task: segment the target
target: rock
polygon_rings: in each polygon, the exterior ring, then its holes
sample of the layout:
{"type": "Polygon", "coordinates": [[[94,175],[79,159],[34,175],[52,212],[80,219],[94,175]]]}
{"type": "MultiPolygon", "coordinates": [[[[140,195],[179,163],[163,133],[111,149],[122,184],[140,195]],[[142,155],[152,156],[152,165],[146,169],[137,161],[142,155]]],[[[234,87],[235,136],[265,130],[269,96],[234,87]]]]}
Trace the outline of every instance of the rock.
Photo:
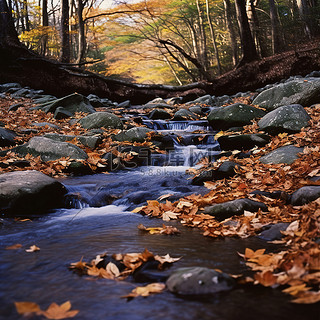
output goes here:
{"type": "Polygon", "coordinates": [[[39,127],[43,127],[47,126],[53,128],[57,130],[61,130],[62,129],[58,126],[54,124],[47,122],[42,122],[40,123],[32,123],[31,125],[39,127]]]}
{"type": "Polygon", "coordinates": [[[316,78],[301,78],[303,79],[298,79],[284,83],[278,85],[261,92],[258,96],[254,99],[253,104],[265,108],[269,111],[271,111],[281,106],[289,105],[294,104],[300,104],[305,107],[309,106],[315,103],[320,103],[320,80],[316,78]]]}
{"type": "Polygon", "coordinates": [[[75,139],[81,143],[82,145],[87,147],[91,149],[95,149],[102,141],[101,137],[99,136],[81,136],[69,135],[65,135],[53,133],[49,133],[44,135],[45,138],[48,138],[57,141],[64,142],[71,141],[75,139]]]}
{"type": "Polygon", "coordinates": [[[268,211],[266,205],[260,202],[255,201],[245,198],[241,199],[237,199],[232,201],[228,201],[223,203],[216,204],[212,206],[205,207],[204,210],[205,213],[214,216],[217,220],[221,221],[231,217],[235,215],[242,215],[245,211],[256,212],[260,209],[263,211],[268,211]]]}
{"type": "Polygon", "coordinates": [[[5,129],[1,127],[0,128],[0,147],[12,146],[16,144],[15,139],[16,135],[17,136],[13,131],[5,129]]]}
{"type": "Polygon", "coordinates": [[[235,285],[235,280],[228,275],[222,272],[215,270],[203,267],[188,267],[186,268],[180,268],[178,269],[170,275],[166,282],[166,285],[169,291],[176,294],[183,295],[199,295],[214,294],[219,292],[231,290],[235,285]]]}
{"type": "Polygon", "coordinates": [[[320,186],[304,186],[293,193],[291,197],[291,204],[294,206],[300,206],[306,204],[315,200],[319,198],[320,196],[320,186]]]}
{"type": "Polygon", "coordinates": [[[87,154],[83,150],[76,146],[70,143],[64,142],[55,141],[51,139],[44,137],[34,137],[29,140],[29,142],[17,148],[16,152],[23,156],[27,155],[28,153],[36,157],[40,156],[43,161],[47,161],[56,160],[62,157],[68,157],[74,160],[84,160],[88,158],[87,154]]]}
{"type": "Polygon", "coordinates": [[[101,99],[97,96],[93,94],[91,94],[87,96],[87,98],[92,106],[95,108],[100,108],[105,106],[101,99]]]}
{"type": "Polygon", "coordinates": [[[203,96],[198,98],[191,102],[194,103],[198,103],[203,104],[212,105],[213,102],[212,97],[211,95],[205,95],[203,96]]]}
{"type": "Polygon", "coordinates": [[[37,215],[50,209],[63,206],[64,202],[64,195],[66,194],[66,190],[63,185],[54,179],[47,176],[37,171],[31,170],[26,171],[18,171],[6,173],[0,175],[0,210],[5,213],[13,216],[20,215],[37,215]]]}
{"type": "Polygon", "coordinates": [[[228,129],[232,127],[242,126],[250,124],[253,119],[263,117],[265,114],[265,112],[257,108],[247,105],[238,103],[224,107],[216,108],[211,111],[208,116],[208,121],[214,130],[224,130],[228,129]]]}
{"type": "Polygon", "coordinates": [[[177,121],[192,120],[197,120],[198,117],[192,112],[186,109],[179,109],[174,115],[173,120],[177,121]]]}
{"type": "Polygon", "coordinates": [[[303,152],[303,148],[299,148],[292,145],[287,145],[274,150],[268,154],[264,156],[263,156],[259,159],[262,163],[269,164],[277,164],[281,163],[292,164],[297,158],[298,160],[298,154],[303,152]]]}
{"type": "Polygon", "coordinates": [[[301,105],[296,104],[294,105],[282,106],[270,112],[263,117],[258,123],[260,129],[268,133],[275,135],[284,132],[291,133],[295,133],[300,132],[302,128],[308,126],[309,122],[311,119],[305,110],[301,105]]]}
{"type": "Polygon", "coordinates": [[[17,111],[20,107],[24,107],[25,106],[21,103],[17,103],[12,105],[11,105],[8,110],[9,111],[17,111]]]}
{"type": "Polygon", "coordinates": [[[135,127],[125,131],[121,132],[118,134],[113,136],[112,139],[114,141],[120,141],[139,142],[144,142],[147,137],[147,133],[150,132],[154,131],[153,130],[148,128],[142,127],[135,127]]]}
{"type": "Polygon", "coordinates": [[[47,102],[47,103],[40,106],[41,109],[46,112],[50,112],[54,113],[55,111],[58,107],[62,107],[74,115],[76,112],[93,113],[95,112],[95,110],[86,97],[82,95],[77,93],[72,94],[56,100],[47,102]]]}
{"type": "Polygon", "coordinates": [[[193,113],[198,115],[202,116],[206,113],[203,112],[203,108],[200,106],[191,106],[188,110],[193,113]]]}
{"type": "Polygon", "coordinates": [[[95,112],[81,119],[80,120],[79,122],[83,128],[88,129],[94,129],[105,128],[122,129],[123,125],[120,119],[115,115],[111,113],[105,112],[95,112]]]}
{"type": "Polygon", "coordinates": [[[63,119],[69,118],[73,116],[73,114],[69,111],[62,107],[58,107],[55,111],[54,114],[54,118],[58,120],[63,119]]]}
{"type": "Polygon", "coordinates": [[[251,134],[235,135],[231,135],[221,136],[216,140],[219,142],[221,150],[249,150],[255,147],[255,146],[262,147],[266,145],[270,141],[270,137],[265,134],[261,134],[257,133],[259,134],[251,134]]]}
{"type": "Polygon", "coordinates": [[[202,172],[198,175],[193,178],[191,182],[192,185],[196,185],[200,186],[204,184],[204,182],[208,181],[212,181],[216,178],[215,177],[216,170],[212,169],[210,170],[204,171],[202,172]]]}
{"type": "Polygon", "coordinates": [[[21,89],[21,85],[18,83],[4,83],[6,84],[1,84],[0,87],[0,92],[7,92],[9,89],[14,88],[17,90],[21,89]]]}
{"type": "Polygon", "coordinates": [[[57,100],[57,97],[50,95],[42,95],[42,96],[36,99],[34,99],[34,103],[38,104],[39,105],[45,104],[49,102],[54,102],[52,101],[57,100]]]}
{"type": "Polygon", "coordinates": [[[155,109],[149,113],[149,119],[154,120],[161,120],[170,119],[171,117],[171,116],[167,111],[160,109],[155,109]]]}
{"type": "Polygon", "coordinates": [[[215,180],[226,179],[227,179],[236,175],[236,170],[241,168],[238,164],[232,161],[224,161],[220,166],[215,172],[215,180]]]}
{"type": "Polygon", "coordinates": [[[25,97],[31,93],[31,90],[26,88],[22,88],[16,91],[12,94],[12,97],[15,98],[25,97]]]}
{"type": "Polygon", "coordinates": [[[118,104],[118,107],[121,108],[127,108],[131,107],[131,104],[130,100],[125,100],[127,101],[123,101],[123,102],[118,104]]]}
{"type": "Polygon", "coordinates": [[[283,231],[285,231],[289,225],[289,223],[279,223],[272,225],[268,226],[268,228],[260,233],[259,236],[259,238],[264,239],[262,240],[269,241],[280,240],[283,236],[284,235],[280,232],[283,231]]]}

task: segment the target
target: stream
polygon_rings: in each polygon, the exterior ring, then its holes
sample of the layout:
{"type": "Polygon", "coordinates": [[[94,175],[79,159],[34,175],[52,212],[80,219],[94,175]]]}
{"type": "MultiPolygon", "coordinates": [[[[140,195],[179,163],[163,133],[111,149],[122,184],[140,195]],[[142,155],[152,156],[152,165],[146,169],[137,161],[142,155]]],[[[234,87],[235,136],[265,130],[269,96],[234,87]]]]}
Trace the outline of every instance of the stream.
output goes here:
{"type": "MultiPolygon", "coordinates": [[[[15,312],[14,301],[34,301],[44,310],[53,302],[60,304],[68,300],[72,303],[72,309],[77,309],[80,313],[74,318],[83,320],[100,319],[110,320],[175,319],[189,320],[194,319],[256,319],[319,319],[319,311],[315,305],[296,305],[289,302],[290,298],[277,289],[266,288],[259,286],[238,287],[229,292],[206,297],[179,297],[167,291],[145,298],[139,297],[129,301],[120,297],[128,294],[137,286],[145,285],[130,280],[118,281],[81,277],[67,269],[70,263],[79,261],[82,256],[84,261],[89,261],[99,254],[141,252],[146,248],[154,254],[183,257],[162,273],[168,275],[177,268],[191,266],[200,266],[219,269],[227,273],[239,274],[248,270],[237,252],[244,252],[246,247],[256,250],[263,247],[269,250],[280,250],[276,245],[269,244],[259,238],[214,240],[202,236],[199,230],[183,227],[178,221],[170,221],[167,225],[176,226],[182,233],[177,236],[155,235],[144,234],[136,227],[141,223],[147,226],[162,226],[163,221],[131,213],[132,209],[145,203],[146,199],[155,199],[166,194],[171,202],[187,194],[198,193],[203,194],[208,191],[203,187],[190,185],[190,177],[185,172],[189,166],[195,165],[201,153],[206,152],[211,155],[217,152],[217,144],[211,139],[206,139],[206,145],[177,145],[175,150],[166,161],[167,166],[149,166],[103,174],[65,178],[60,180],[65,185],[72,196],[66,208],[57,210],[32,221],[16,222],[11,219],[3,220],[0,237],[0,282],[0,319],[24,319],[15,312]],[[41,251],[30,253],[24,251],[34,244],[40,247],[41,251]],[[21,243],[23,248],[16,250],[3,250],[8,246],[21,243]]],[[[188,124],[182,126],[159,126],[157,130],[176,133],[187,132],[188,124]]],[[[190,131],[197,129],[197,124],[192,122],[190,131]]],[[[204,122],[200,127],[207,129],[204,122]]]]}

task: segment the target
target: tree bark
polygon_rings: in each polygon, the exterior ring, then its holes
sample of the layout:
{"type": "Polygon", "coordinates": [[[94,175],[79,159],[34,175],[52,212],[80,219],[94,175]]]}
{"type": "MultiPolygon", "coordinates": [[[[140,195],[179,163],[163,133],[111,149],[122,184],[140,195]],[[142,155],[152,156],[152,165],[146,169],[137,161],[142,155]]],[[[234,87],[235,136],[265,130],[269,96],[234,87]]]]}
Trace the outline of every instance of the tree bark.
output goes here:
{"type": "Polygon", "coordinates": [[[229,32],[230,40],[231,44],[232,54],[233,65],[236,66],[238,62],[238,46],[236,38],[236,33],[234,29],[233,22],[233,18],[231,10],[231,5],[230,0],[224,0],[225,18],[226,18],[227,26],[229,32]]]}
{"type": "Polygon", "coordinates": [[[16,29],[15,29],[11,11],[10,11],[7,3],[6,0],[0,0],[0,46],[5,46],[6,44],[15,45],[20,45],[20,43],[18,39],[18,35],[16,29]]]}
{"type": "Polygon", "coordinates": [[[237,13],[237,18],[239,26],[242,52],[242,60],[238,63],[237,68],[245,64],[259,59],[251,32],[246,11],[245,0],[235,0],[236,9],[237,13]]]}
{"type": "Polygon", "coordinates": [[[70,45],[69,24],[69,4],[68,0],[61,0],[61,46],[60,57],[60,61],[64,63],[69,63],[70,61],[70,45]]]}
{"type": "Polygon", "coordinates": [[[212,22],[209,9],[209,4],[208,0],[206,0],[206,11],[208,23],[210,30],[211,37],[212,41],[213,49],[214,47],[215,56],[217,64],[218,75],[221,75],[221,66],[219,54],[217,45],[216,40],[215,34],[212,22]]]}
{"type": "Polygon", "coordinates": [[[271,23],[272,37],[272,48],[273,54],[282,53],[285,49],[285,45],[283,36],[281,28],[280,21],[277,9],[274,0],[269,0],[270,14],[271,23]]]}
{"type": "Polygon", "coordinates": [[[41,41],[41,55],[45,56],[47,51],[48,33],[49,20],[48,17],[48,7],[47,9],[48,4],[47,0],[42,0],[42,21],[43,33],[41,41]]]}
{"type": "Polygon", "coordinates": [[[83,18],[83,14],[84,4],[83,0],[78,0],[77,14],[78,20],[78,52],[77,63],[82,63],[84,59],[86,48],[86,43],[85,28],[85,24],[83,18]]]}

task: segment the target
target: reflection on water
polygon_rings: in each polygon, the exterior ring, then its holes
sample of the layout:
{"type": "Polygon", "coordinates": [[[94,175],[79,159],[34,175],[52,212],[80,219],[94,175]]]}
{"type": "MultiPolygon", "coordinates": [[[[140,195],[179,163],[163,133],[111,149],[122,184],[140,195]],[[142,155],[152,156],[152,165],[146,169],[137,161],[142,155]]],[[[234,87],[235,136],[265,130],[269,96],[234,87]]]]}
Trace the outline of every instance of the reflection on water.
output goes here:
{"type": "Polygon", "coordinates": [[[183,227],[177,222],[169,223],[178,227],[182,233],[178,236],[152,235],[142,233],[136,228],[139,223],[149,226],[161,226],[163,221],[151,219],[127,212],[123,208],[111,205],[99,208],[92,208],[61,210],[45,218],[31,222],[18,222],[6,221],[1,231],[0,242],[1,247],[0,256],[1,261],[0,268],[1,289],[0,319],[20,319],[14,308],[14,301],[35,301],[43,308],[47,308],[52,301],[59,303],[70,300],[74,309],[79,309],[80,313],[75,319],[112,319],[116,320],[149,319],[278,319],[318,319],[317,306],[297,306],[289,303],[286,297],[278,290],[251,287],[237,288],[231,292],[206,298],[190,299],[176,296],[168,292],[146,298],[137,298],[129,302],[119,297],[128,293],[137,285],[130,281],[94,280],[78,276],[67,269],[68,265],[79,260],[83,255],[85,262],[100,253],[141,252],[146,248],[156,254],[164,255],[168,253],[174,257],[183,257],[164,273],[168,274],[176,268],[187,266],[205,266],[219,269],[236,275],[246,270],[236,251],[243,252],[246,247],[257,249],[266,246],[263,241],[255,238],[242,240],[237,239],[215,240],[203,237],[199,231],[183,227]],[[40,252],[27,253],[23,250],[34,244],[41,248],[40,252]],[[17,250],[4,250],[5,247],[20,242],[24,248],[17,250]]]}

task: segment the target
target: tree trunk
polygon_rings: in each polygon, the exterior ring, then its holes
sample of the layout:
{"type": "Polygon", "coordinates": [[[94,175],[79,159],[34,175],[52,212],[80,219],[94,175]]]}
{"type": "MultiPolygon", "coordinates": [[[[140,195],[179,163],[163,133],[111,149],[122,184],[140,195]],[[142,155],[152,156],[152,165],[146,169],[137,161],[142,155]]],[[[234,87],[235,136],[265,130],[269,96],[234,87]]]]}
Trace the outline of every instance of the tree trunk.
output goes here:
{"type": "Polygon", "coordinates": [[[41,41],[41,55],[46,56],[48,37],[48,28],[49,24],[48,13],[47,4],[48,6],[47,0],[42,0],[42,21],[43,33],[41,41]]]}
{"type": "Polygon", "coordinates": [[[70,45],[69,24],[69,4],[68,0],[62,0],[61,3],[61,44],[60,61],[65,63],[69,63],[70,61],[70,45]]]}
{"type": "Polygon", "coordinates": [[[242,51],[242,60],[238,63],[237,68],[249,62],[253,61],[258,60],[258,56],[253,38],[251,32],[246,11],[245,0],[235,0],[236,9],[237,13],[237,18],[239,26],[242,51]]]}
{"type": "Polygon", "coordinates": [[[256,45],[259,50],[261,57],[264,57],[268,55],[267,52],[266,39],[262,37],[260,29],[260,25],[256,10],[259,0],[247,0],[247,4],[246,9],[249,23],[252,35],[255,41],[256,45]]]}
{"type": "Polygon", "coordinates": [[[23,16],[24,14],[25,23],[26,31],[30,31],[30,23],[29,18],[28,5],[27,0],[24,0],[23,3],[24,8],[24,12],[23,16]]]}
{"type": "Polygon", "coordinates": [[[311,7],[314,3],[311,2],[311,5],[310,4],[307,0],[296,0],[296,2],[302,22],[304,26],[304,31],[307,37],[310,39],[316,36],[319,30],[319,27],[317,27],[317,22],[311,11],[311,7]]]}
{"type": "Polygon", "coordinates": [[[206,0],[206,11],[208,23],[209,25],[212,42],[213,48],[214,48],[215,56],[217,64],[218,75],[221,75],[221,66],[220,61],[219,54],[216,41],[215,34],[211,18],[209,8],[209,4],[208,0],[206,0]]]}
{"type": "Polygon", "coordinates": [[[12,16],[12,11],[9,10],[6,0],[0,0],[0,46],[5,46],[6,44],[15,45],[20,45],[17,32],[14,26],[14,24],[12,16]]]}
{"type": "Polygon", "coordinates": [[[233,16],[232,14],[230,0],[224,0],[225,16],[229,33],[230,39],[231,44],[232,54],[233,65],[236,66],[238,62],[238,47],[236,37],[236,33],[234,29],[233,22],[233,16]]]}
{"type": "Polygon", "coordinates": [[[83,18],[83,14],[84,4],[83,0],[78,0],[77,14],[78,20],[78,54],[77,61],[75,62],[79,63],[83,62],[85,54],[86,48],[85,26],[85,24],[83,18]]]}
{"type": "Polygon", "coordinates": [[[272,35],[272,48],[273,54],[282,53],[285,49],[285,45],[283,36],[281,28],[280,21],[277,9],[274,0],[269,0],[270,14],[271,23],[272,35]]]}

